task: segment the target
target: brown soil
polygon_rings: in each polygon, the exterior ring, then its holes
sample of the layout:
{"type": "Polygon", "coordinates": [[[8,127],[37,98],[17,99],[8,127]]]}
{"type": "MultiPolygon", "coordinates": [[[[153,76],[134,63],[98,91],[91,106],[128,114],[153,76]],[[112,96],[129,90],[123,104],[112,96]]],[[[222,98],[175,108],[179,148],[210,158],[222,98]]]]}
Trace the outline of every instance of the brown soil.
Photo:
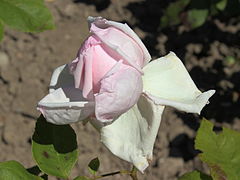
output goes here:
{"type": "MultiPolygon", "coordinates": [[[[164,55],[170,51],[174,51],[184,62],[195,82],[201,90],[216,89],[217,93],[211,100],[210,104],[203,110],[202,115],[216,123],[218,127],[222,125],[240,130],[240,72],[239,62],[229,63],[225,57],[232,56],[240,60],[239,44],[240,40],[240,24],[239,18],[226,19],[222,17],[213,18],[201,28],[187,32],[182,25],[162,30],[159,28],[160,17],[165,6],[163,1],[155,0],[151,1],[125,0],[118,1],[112,0],[77,0],[73,1],[69,0],[56,0],[47,3],[53,13],[57,25],[57,29],[37,34],[31,34],[18,32],[7,29],[3,40],[0,45],[0,150],[0,161],[16,160],[28,167],[36,165],[31,156],[31,136],[34,130],[35,121],[39,114],[36,109],[36,103],[46,94],[52,71],[56,67],[69,62],[74,58],[79,47],[88,34],[86,18],[90,16],[100,16],[117,21],[126,22],[132,27],[143,40],[153,57],[158,57],[164,55]]],[[[186,172],[196,169],[208,172],[206,166],[202,164],[196,156],[197,152],[193,149],[193,140],[201,118],[196,115],[183,113],[170,108],[166,108],[154,149],[154,159],[144,175],[140,175],[140,180],[175,180],[186,172]]],[[[80,123],[73,126],[78,136],[80,153],[79,160],[73,174],[87,174],[87,163],[97,155],[101,161],[100,173],[125,169],[129,169],[130,165],[114,156],[99,142],[99,134],[89,125],[84,126],[80,123]]],[[[130,179],[125,176],[115,176],[105,179],[130,179]]]]}

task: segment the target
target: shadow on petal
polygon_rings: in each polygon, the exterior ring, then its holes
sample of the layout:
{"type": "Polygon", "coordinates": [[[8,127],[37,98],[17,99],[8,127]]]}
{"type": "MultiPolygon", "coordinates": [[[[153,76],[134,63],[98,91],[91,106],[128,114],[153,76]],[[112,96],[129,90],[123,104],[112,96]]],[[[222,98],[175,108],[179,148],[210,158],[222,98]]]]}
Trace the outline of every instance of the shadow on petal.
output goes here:
{"type": "Polygon", "coordinates": [[[164,106],[156,105],[151,100],[144,96],[141,96],[137,104],[130,109],[130,110],[123,114],[111,124],[101,127],[96,122],[97,120],[91,122],[94,126],[100,128],[101,140],[106,147],[115,155],[122,159],[134,164],[139,170],[143,173],[149,164],[148,161],[152,159],[152,153],[155,140],[157,135],[161,120],[162,113],[164,109],[164,106]]]}

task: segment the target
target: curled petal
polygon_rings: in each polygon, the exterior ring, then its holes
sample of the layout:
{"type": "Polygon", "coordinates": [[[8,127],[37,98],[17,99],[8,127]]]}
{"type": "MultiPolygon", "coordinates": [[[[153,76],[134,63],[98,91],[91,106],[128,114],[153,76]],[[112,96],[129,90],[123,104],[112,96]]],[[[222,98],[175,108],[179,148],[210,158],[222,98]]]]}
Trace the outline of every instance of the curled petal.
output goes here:
{"type": "Polygon", "coordinates": [[[74,81],[73,76],[69,73],[69,69],[67,64],[63,65],[55,69],[52,75],[49,87],[49,92],[52,92],[57,89],[61,87],[73,87],[74,85],[74,81]]]}
{"type": "Polygon", "coordinates": [[[81,96],[82,93],[81,90],[74,88],[60,88],[45,96],[38,104],[38,108],[44,116],[48,122],[59,125],[64,124],[68,124],[77,122],[85,119],[94,112],[94,103],[84,100],[81,96]]]}
{"type": "Polygon", "coordinates": [[[215,92],[214,90],[210,90],[205,92],[197,96],[191,101],[176,101],[160,98],[152,95],[146,92],[145,93],[149,98],[157,104],[159,104],[173,107],[179,110],[191,113],[196,113],[200,114],[200,113],[203,108],[208,102],[208,100],[215,92]]]}
{"type": "Polygon", "coordinates": [[[70,67],[71,72],[74,76],[75,88],[83,89],[82,90],[83,95],[85,98],[92,99],[93,97],[93,85],[92,83],[93,77],[92,71],[93,73],[93,50],[92,48],[88,48],[86,51],[80,54],[79,55],[73,62],[69,64],[69,69],[70,67]]]}
{"type": "Polygon", "coordinates": [[[121,114],[125,112],[133,106],[137,101],[139,97],[142,92],[142,82],[141,75],[133,68],[129,66],[122,64],[119,62],[108,72],[106,76],[102,79],[101,84],[100,92],[95,95],[95,104],[96,102],[95,110],[95,114],[97,119],[105,123],[109,123],[113,121],[117,117],[121,114]]]}
{"type": "Polygon", "coordinates": [[[94,112],[94,103],[90,102],[83,98],[81,90],[74,87],[74,80],[73,76],[69,72],[68,65],[64,65],[57,68],[53,73],[50,84],[50,93],[41,100],[38,104],[38,108],[44,116],[48,122],[55,124],[67,124],[75,122],[86,119],[90,115],[94,112]]]}
{"type": "Polygon", "coordinates": [[[144,55],[144,61],[143,66],[144,66],[151,60],[151,56],[148,51],[147,49],[141,40],[135,32],[125,23],[124,24],[113,21],[108,21],[106,22],[109,26],[110,25],[119,29],[130,36],[131,37],[136,41],[142,50],[144,55]]]}
{"type": "Polygon", "coordinates": [[[168,55],[150,62],[147,66],[145,66],[143,70],[144,72],[143,80],[144,90],[145,94],[147,95],[158,104],[171,106],[183,111],[194,113],[200,113],[203,107],[208,103],[208,99],[215,93],[215,90],[211,90],[203,93],[198,89],[180,59],[171,51],[168,55]]]}
{"type": "Polygon", "coordinates": [[[136,167],[143,173],[148,166],[152,158],[152,153],[155,140],[157,135],[161,120],[161,116],[165,106],[156,105],[149,99],[147,97],[141,96],[138,102],[135,106],[125,113],[121,115],[118,119],[111,124],[103,127],[98,126],[100,125],[95,123],[95,121],[90,121],[95,127],[100,127],[99,131],[100,131],[101,135],[101,140],[108,149],[115,155],[122,159],[127,161],[131,163],[136,167]]]}
{"type": "Polygon", "coordinates": [[[141,69],[144,65],[148,63],[151,58],[151,57],[146,48],[140,39],[130,27],[126,24],[118,23],[113,21],[109,21],[100,17],[95,18],[93,17],[89,17],[88,19],[90,26],[90,31],[94,34],[104,43],[109,47],[119,53],[128,64],[135,68],[140,72],[142,73],[141,69]]]}

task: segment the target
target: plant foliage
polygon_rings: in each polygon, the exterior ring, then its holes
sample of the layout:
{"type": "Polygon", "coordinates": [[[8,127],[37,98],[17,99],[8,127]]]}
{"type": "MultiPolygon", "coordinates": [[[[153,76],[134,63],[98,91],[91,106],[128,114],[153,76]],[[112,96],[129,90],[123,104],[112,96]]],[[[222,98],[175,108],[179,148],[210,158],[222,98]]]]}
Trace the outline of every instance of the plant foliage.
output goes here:
{"type": "Polygon", "coordinates": [[[199,155],[200,159],[208,165],[210,169],[211,179],[209,176],[205,175],[200,172],[195,171],[186,174],[178,180],[212,180],[210,179],[217,180],[239,180],[240,174],[240,133],[236,131],[223,127],[223,129],[219,134],[213,131],[214,124],[204,118],[201,123],[200,127],[197,132],[197,135],[195,141],[195,148],[201,151],[199,155]]]}
{"type": "Polygon", "coordinates": [[[31,174],[19,163],[16,161],[7,161],[5,162],[1,162],[0,165],[0,179],[3,180],[21,180],[19,179],[28,180],[41,180],[43,179],[39,177],[31,174]]]}
{"type": "Polygon", "coordinates": [[[55,27],[53,22],[53,18],[50,12],[46,6],[45,5],[43,0],[0,0],[0,41],[2,37],[4,25],[6,25],[10,27],[21,31],[28,32],[41,32],[45,30],[53,29],[55,27]]]}
{"type": "Polygon", "coordinates": [[[78,157],[77,143],[76,139],[76,135],[74,131],[70,125],[54,125],[50,123],[46,122],[45,118],[42,115],[37,121],[35,131],[32,140],[33,140],[32,144],[32,148],[33,156],[37,163],[39,167],[44,173],[62,178],[68,178],[72,169],[76,162],[78,157]]]}
{"type": "Polygon", "coordinates": [[[161,27],[166,27],[174,25],[183,24],[191,29],[194,29],[199,27],[203,25],[207,20],[207,19],[220,14],[223,14],[227,16],[232,16],[239,15],[240,13],[239,9],[240,5],[240,1],[238,0],[178,0],[169,4],[164,13],[164,14],[161,19],[161,27]]]}

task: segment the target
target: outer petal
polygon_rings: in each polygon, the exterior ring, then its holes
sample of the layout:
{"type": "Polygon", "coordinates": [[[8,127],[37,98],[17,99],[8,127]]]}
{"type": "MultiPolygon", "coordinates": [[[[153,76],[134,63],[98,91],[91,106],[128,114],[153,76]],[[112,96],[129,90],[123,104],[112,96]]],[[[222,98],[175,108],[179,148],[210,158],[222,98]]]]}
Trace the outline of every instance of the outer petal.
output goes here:
{"type": "Polygon", "coordinates": [[[52,92],[57,89],[61,87],[73,87],[74,85],[74,81],[73,76],[69,73],[69,69],[67,64],[63,65],[55,69],[52,75],[49,87],[49,92],[52,92]]]}
{"type": "MultiPolygon", "coordinates": [[[[125,160],[134,164],[142,173],[148,167],[149,163],[152,158],[152,153],[155,140],[157,135],[161,120],[161,116],[165,106],[155,105],[152,101],[142,95],[141,97],[136,105],[128,111],[120,116],[119,118],[110,125],[100,128],[101,140],[108,149],[115,155],[125,160]]],[[[100,127],[92,121],[93,125],[100,127]]]]}
{"type": "Polygon", "coordinates": [[[74,87],[74,80],[73,76],[69,73],[68,69],[68,65],[64,65],[57,68],[53,73],[50,84],[50,93],[41,100],[38,104],[38,108],[42,113],[49,123],[50,122],[56,124],[67,124],[75,122],[86,119],[88,116],[94,112],[94,103],[88,101],[82,97],[82,91],[74,87]]]}
{"type": "Polygon", "coordinates": [[[143,68],[144,74],[143,78],[144,90],[145,94],[147,95],[158,104],[171,106],[183,111],[194,113],[200,113],[203,107],[208,103],[208,99],[215,93],[215,90],[210,90],[204,93],[201,92],[196,86],[190,76],[185,67],[179,58],[171,51],[168,55],[158,59],[151,62],[143,68]]]}
{"type": "Polygon", "coordinates": [[[127,34],[136,41],[142,50],[144,54],[144,65],[143,63],[144,67],[151,59],[151,56],[148,51],[147,49],[141,40],[138,36],[126,23],[124,24],[112,21],[107,21],[107,24],[117,28],[121,30],[127,34]]]}
{"type": "Polygon", "coordinates": [[[71,63],[69,65],[71,72],[74,76],[74,80],[75,84],[74,87],[77,88],[82,89],[84,98],[93,99],[93,85],[92,83],[93,79],[92,75],[93,69],[92,71],[93,65],[93,48],[90,47],[83,52],[81,52],[77,58],[71,63]]]}
{"type": "MultiPolygon", "coordinates": [[[[93,18],[95,17],[88,17],[88,19],[90,27],[91,32],[95,34],[107,45],[118,52],[126,61],[140,72],[141,72],[141,68],[148,63],[151,58],[151,57],[148,51],[145,46],[140,39],[132,29],[126,24],[124,24],[112,21],[109,21],[103,18],[99,17],[93,18]],[[132,39],[132,43],[137,45],[138,47],[134,48],[130,46],[123,48],[118,43],[122,41],[117,40],[117,43],[114,43],[114,39],[111,38],[109,41],[106,36],[102,36],[102,33],[104,34],[104,32],[98,31],[97,32],[97,28],[99,28],[103,30],[111,29],[111,28],[120,30],[123,33],[131,39],[128,39],[129,44],[132,39]],[[136,56],[140,59],[137,60],[134,56],[131,56],[132,53],[136,53],[139,54],[138,49],[142,51],[141,56],[136,56]],[[141,62],[136,62],[139,61],[140,60],[141,62]]],[[[116,39],[119,39],[119,35],[121,35],[121,33],[120,32],[118,36],[112,36],[116,39]]],[[[124,45],[125,47],[128,43],[123,43],[126,45],[124,45]]]]}
{"type": "Polygon", "coordinates": [[[88,37],[83,44],[80,49],[77,58],[69,64],[70,69],[72,74],[74,75],[75,83],[75,87],[80,89],[83,90],[83,96],[89,100],[93,100],[93,94],[99,92],[100,88],[100,82],[101,80],[107,72],[111,70],[111,69],[116,63],[122,59],[122,57],[102,43],[99,39],[99,38],[94,35],[93,35],[89,37],[88,37]]]}
{"type": "Polygon", "coordinates": [[[129,66],[125,65],[120,62],[118,62],[103,79],[101,82],[101,88],[99,93],[95,97],[95,104],[96,102],[95,110],[95,114],[97,119],[105,123],[109,123],[123,113],[124,113],[134,105],[138,100],[142,92],[142,81],[140,73],[133,68],[129,66]]]}

